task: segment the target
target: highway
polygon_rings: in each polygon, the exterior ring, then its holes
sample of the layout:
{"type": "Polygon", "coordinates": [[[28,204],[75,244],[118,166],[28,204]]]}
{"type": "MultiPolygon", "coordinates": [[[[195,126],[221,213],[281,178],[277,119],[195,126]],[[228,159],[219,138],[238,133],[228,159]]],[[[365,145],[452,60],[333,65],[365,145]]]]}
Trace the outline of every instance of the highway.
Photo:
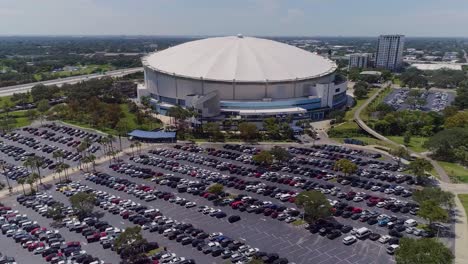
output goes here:
{"type": "Polygon", "coordinates": [[[39,82],[30,83],[26,84],[4,87],[0,87],[0,96],[6,96],[11,95],[14,93],[23,93],[28,91],[34,86],[38,84],[51,85],[56,85],[60,86],[64,84],[72,84],[87,80],[94,79],[98,79],[104,77],[119,77],[130,74],[143,71],[142,66],[137,68],[133,68],[121,69],[107,72],[103,74],[98,74],[98,73],[86,75],[75,76],[57,79],[39,82]]]}

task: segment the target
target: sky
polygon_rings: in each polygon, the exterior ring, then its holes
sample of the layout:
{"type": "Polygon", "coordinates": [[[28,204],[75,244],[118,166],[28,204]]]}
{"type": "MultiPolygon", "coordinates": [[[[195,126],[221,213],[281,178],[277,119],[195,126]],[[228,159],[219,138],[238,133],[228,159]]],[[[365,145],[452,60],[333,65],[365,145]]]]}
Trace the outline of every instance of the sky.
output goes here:
{"type": "Polygon", "coordinates": [[[468,37],[468,0],[0,0],[0,35],[197,35],[230,35],[241,34],[255,36],[376,36],[382,34],[404,34],[408,36],[468,37]]]}

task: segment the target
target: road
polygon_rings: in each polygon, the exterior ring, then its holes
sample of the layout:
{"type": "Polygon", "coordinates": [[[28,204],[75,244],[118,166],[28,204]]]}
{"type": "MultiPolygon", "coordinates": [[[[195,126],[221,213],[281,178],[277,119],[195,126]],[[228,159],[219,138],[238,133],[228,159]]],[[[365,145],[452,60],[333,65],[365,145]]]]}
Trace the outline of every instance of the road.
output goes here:
{"type": "Polygon", "coordinates": [[[104,77],[119,77],[130,74],[143,71],[142,66],[137,68],[130,68],[111,71],[107,72],[103,74],[94,74],[75,76],[45,81],[12,86],[4,87],[0,87],[0,96],[6,96],[11,95],[14,93],[20,93],[29,91],[32,87],[38,84],[51,85],[56,85],[60,86],[64,84],[72,84],[87,80],[94,79],[98,79],[104,77]]]}

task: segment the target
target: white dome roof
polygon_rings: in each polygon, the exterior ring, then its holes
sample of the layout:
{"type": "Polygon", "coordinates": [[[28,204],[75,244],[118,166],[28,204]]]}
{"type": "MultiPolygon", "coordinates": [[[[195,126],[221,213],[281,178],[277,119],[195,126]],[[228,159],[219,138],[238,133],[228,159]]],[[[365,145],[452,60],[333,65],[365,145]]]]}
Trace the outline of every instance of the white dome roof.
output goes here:
{"type": "Polygon", "coordinates": [[[189,42],[150,54],[142,60],[144,65],[157,71],[178,76],[199,79],[223,81],[250,82],[274,82],[301,79],[308,79],[326,75],[336,70],[336,64],[330,60],[296,47],[270,40],[248,37],[238,36],[211,38],[189,42]]]}

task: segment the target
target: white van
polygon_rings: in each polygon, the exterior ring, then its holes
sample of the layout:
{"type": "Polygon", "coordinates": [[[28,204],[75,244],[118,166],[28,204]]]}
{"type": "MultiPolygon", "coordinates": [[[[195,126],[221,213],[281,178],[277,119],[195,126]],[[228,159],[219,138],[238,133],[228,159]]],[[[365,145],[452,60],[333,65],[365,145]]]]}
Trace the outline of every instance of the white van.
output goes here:
{"type": "Polygon", "coordinates": [[[146,216],[154,213],[159,212],[155,209],[148,209],[146,210],[145,210],[143,214],[146,216]]]}
{"type": "Polygon", "coordinates": [[[413,227],[417,226],[417,221],[413,219],[409,219],[405,221],[404,224],[405,227],[413,227]]]}
{"type": "Polygon", "coordinates": [[[284,194],[280,196],[280,200],[282,201],[286,201],[291,198],[291,195],[289,194],[284,194]]]}
{"type": "Polygon", "coordinates": [[[356,237],[360,239],[366,238],[367,236],[371,234],[371,232],[368,228],[364,227],[357,229],[355,233],[356,233],[356,237]]]}

